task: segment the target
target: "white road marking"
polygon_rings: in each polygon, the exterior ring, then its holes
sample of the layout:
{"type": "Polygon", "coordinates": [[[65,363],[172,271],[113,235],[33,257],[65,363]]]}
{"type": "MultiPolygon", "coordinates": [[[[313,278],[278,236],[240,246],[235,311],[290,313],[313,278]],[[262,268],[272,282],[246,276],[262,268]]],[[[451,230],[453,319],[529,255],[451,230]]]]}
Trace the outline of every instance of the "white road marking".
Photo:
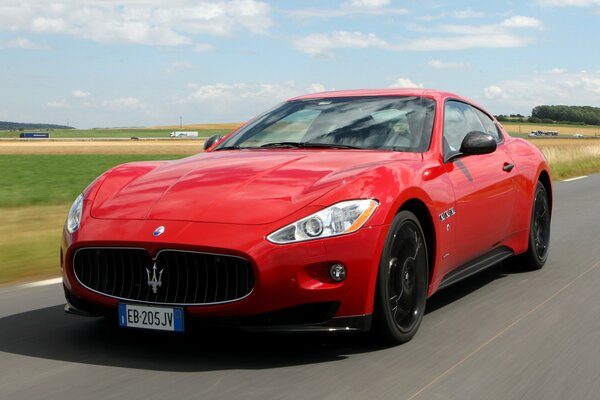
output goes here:
{"type": "Polygon", "coordinates": [[[23,288],[30,288],[44,286],[62,283],[62,278],[52,278],[54,279],[50,279],[41,281],[33,282],[21,285],[19,285],[23,288]]]}
{"type": "Polygon", "coordinates": [[[583,179],[589,177],[587,176],[581,176],[577,177],[564,180],[563,181],[565,182],[569,182],[578,180],[583,179]]]}
{"type": "Polygon", "coordinates": [[[593,270],[600,267],[600,260],[580,274],[546,299],[529,311],[524,314],[484,343],[482,344],[466,356],[439,375],[423,387],[418,391],[408,398],[408,400],[412,400],[418,397],[432,386],[473,357],[476,354],[510,330],[515,326],[554,299],[580,279],[593,270]]]}

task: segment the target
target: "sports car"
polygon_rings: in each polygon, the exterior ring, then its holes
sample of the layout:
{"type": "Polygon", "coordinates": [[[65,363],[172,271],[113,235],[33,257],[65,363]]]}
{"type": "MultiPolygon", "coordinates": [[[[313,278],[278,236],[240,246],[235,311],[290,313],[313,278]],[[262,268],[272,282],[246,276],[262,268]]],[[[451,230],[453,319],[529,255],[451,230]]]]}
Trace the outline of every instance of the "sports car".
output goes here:
{"type": "Polygon", "coordinates": [[[128,163],[110,169],[92,182],[74,202],[66,220],[60,254],[67,312],[80,315],[113,317],[121,327],[182,331],[193,321],[201,326],[223,325],[252,330],[309,331],[373,331],[381,340],[395,345],[412,339],[422,321],[427,299],[439,290],[504,260],[523,269],[539,269],[547,262],[552,204],[552,181],[545,157],[526,140],[510,137],[494,117],[482,107],[458,95],[441,91],[418,89],[386,89],[325,92],[294,98],[255,118],[227,136],[207,139],[204,152],[180,160],[128,163]]]}

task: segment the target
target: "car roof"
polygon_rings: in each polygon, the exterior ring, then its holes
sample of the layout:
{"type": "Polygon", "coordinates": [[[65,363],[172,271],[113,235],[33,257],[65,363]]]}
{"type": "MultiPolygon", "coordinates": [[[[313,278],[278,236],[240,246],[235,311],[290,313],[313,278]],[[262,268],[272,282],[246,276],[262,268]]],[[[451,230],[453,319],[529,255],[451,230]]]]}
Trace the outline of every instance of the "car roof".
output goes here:
{"type": "Polygon", "coordinates": [[[418,96],[441,97],[450,97],[461,98],[461,96],[448,92],[430,89],[414,88],[389,88],[385,89],[364,89],[342,90],[313,93],[296,97],[292,100],[305,99],[325,98],[346,97],[373,96],[418,96]]]}
{"type": "Polygon", "coordinates": [[[302,95],[289,100],[303,100],[329,98],[354,97],[387,96],[420,96],[433,98],[442,101],[449,98],[463,101],[483,110],[487,113],[490,113],[485,109],[467,98],[451,92],[439,90],[422,88],[388,88],[384,89],[358,89],[320,92],[302,95]]]}

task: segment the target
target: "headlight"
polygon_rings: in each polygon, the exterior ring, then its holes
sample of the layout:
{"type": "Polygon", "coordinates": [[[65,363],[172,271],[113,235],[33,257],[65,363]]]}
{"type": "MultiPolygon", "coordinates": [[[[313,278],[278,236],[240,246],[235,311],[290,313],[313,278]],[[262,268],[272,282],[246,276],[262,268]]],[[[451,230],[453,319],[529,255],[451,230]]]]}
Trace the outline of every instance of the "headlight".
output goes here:
{"type": "Polygon", "coordinates": [[[362,200],[354,200],[341,202],[324,209],[280,229],[267,236],[268,241],[278,244],[283,244],[342,235],[354,232],[362,227],[367,221],[379,205],[378,201],[371,199],[366,199],[362,200]]]}
{"type": "Polygon", "coordinates": [[[66,228],[69,233],[72,234],[77,231],[80,225],[82,213],[83,203],[83,194],[80,194],[76,199],[72,205],[69,211],[66,223],[66,228]]]}

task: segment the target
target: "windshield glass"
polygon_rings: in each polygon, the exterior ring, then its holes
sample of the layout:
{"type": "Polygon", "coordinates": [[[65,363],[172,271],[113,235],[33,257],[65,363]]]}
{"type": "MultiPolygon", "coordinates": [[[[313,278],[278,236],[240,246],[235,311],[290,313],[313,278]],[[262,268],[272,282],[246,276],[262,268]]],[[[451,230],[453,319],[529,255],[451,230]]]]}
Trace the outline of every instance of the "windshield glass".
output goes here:
{"type": "Polygon", "coordinates": [[[378,149],[417,152],[424,152],[429,146],[432,131],[435,107],[435,100],[416,96],[390,97],[378,97],[360,97],[330,98],[289,101],[262,115],[219,145],[215,150],[244,148],[311,147],[378,149]]]}

